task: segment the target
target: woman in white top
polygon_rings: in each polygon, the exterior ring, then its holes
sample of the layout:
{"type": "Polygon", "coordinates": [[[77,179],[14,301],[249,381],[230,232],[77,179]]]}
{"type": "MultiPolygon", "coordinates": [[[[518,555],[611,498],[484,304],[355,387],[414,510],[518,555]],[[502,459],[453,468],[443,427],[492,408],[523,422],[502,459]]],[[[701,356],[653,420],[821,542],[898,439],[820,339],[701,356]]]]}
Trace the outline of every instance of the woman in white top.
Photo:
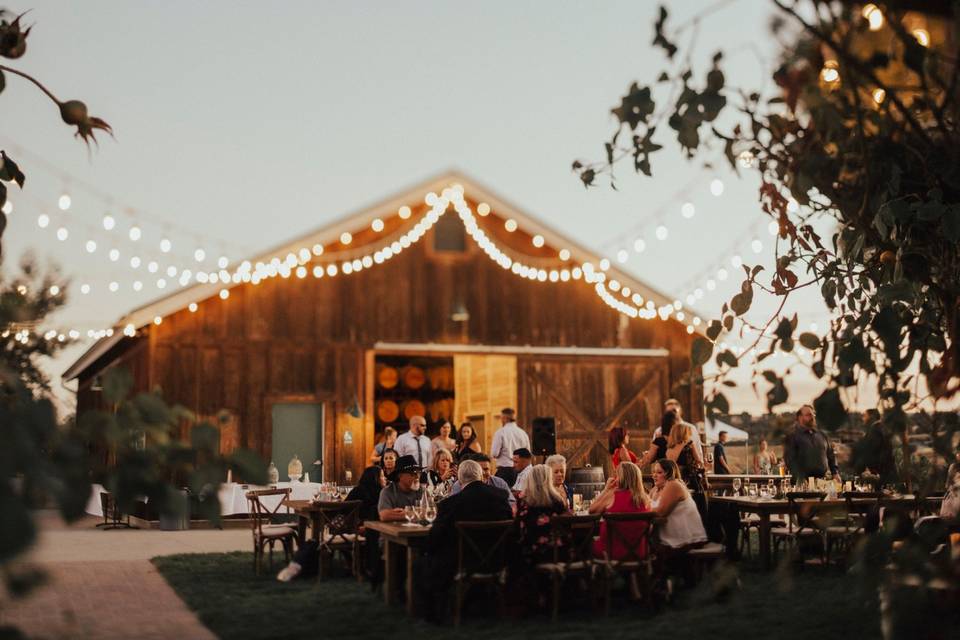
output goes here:
{"type": "Polygon", "coordinates": [[[708,540],[698,509],[687,488],[681,480],[677,463],[668,459],[662,459],[653,464],[652,471],[654,486],[650,495],[652,508],[658,515],[657,528],[659,544],[668,549],[681,551],[701,545],[708,540]]]}

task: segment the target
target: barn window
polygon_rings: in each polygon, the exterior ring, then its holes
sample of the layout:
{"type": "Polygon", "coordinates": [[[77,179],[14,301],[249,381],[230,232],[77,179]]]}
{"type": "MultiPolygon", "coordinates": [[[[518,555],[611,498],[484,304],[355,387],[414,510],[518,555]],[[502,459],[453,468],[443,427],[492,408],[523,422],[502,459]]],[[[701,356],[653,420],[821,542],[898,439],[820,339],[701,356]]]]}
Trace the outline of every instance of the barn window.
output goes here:
{"type": "Polygon", "coordinates": [[[434,250],[440,252],[465,252],[466,248],[465,228],[459,218],[455,215],[448,213],[440,218],[434,228],[434,250]]]}

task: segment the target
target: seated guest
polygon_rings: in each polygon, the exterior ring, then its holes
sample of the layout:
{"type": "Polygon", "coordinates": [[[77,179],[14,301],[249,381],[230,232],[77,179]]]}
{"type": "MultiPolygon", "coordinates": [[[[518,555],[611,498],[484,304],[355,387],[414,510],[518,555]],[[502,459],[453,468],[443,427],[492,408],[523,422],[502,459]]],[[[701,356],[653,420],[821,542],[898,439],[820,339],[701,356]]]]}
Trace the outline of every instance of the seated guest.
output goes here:
{"type": "MultiPolygon", "coordinates": [[[[501,478],[492,474],[491,470],[492,464],[490,457],[484,453],[474,454],[469,458],[479,464],[482,470],[484,483],[501,490],[505,495],[505,497],[512,511],[516,511],[516,498],[507,483],[501,478]]],[[[450,490],[449,495],[453,495],[461,492],[461,486],[459,480],[455,481],[450,490]]]]}
{"type": "Polygon", "coordinates": [[[389,478],[394,472],[399,455],[393,448],[388,448],[383,451],[381,458],[380,464],[383,469],[385,477],[389,478]]]}
{"type": "Polygon", "coordinates": [[[387,426],[384,430],[384,440],[379,443],[375,446],[370,458],[371,464],[380,464],[384,451],[389,449],[392,450],[397,437],[397,431],[392,427],[387,426]]]}
{"type": "Polygon", "coordinates": [[[471,422],[463,422],[456,436],[453,453],[455,462],[457,463],[473,454],[479,454],[482,450],[471,422]]]}
{"type": "Polygon", "coordinates": [[[452,425],[449,421],[444,421],[440,428],[439,435],[432,440],[433,450],[434,457],[441,450],[446,450],[452,453],[455,446],[456,442],[451,436],[452,430],[453,430],[452,425]]]}
{"type": "Polygon", "coordinates": [[[389,478],[390,483],[381,491],[378,502],[378,511],[379,519],[384,522],[405,520],[404,507],[418,505],[423,497],[423,491],[419,481],[421,469],[417,464],[415,458],[410,455],[404,455],[397,460],[396,468],[389,478]]]}
{"type": "Polygon", "coordinates": [[[553,561],[553,548],[551,544],[551,516],[568,512],[566,496],[555,488],[552,469],[545,465],[530,466],[523,495],[518,501],[517,512],[518,543],[522,557],[531,566],[538,563],[553,561]]]}
{"type": "MultiPolygon", "coordinates": [[[[346,501],[361,500],[360,513],[360,521],[371,521],[379,519],[379,498],[381,491],[386,484],[386,478],[380,466],[372,466],[365,469],[355,487],[347,494],[346,501]]],[[[372,586],[382,582],[382,570],[380,563],[379,533],[361,528],[365,540],[361,553],[364,559],[363,565],[365,569],[366,576],[372,586]]]]}
{"type": "MultiPolygon", "coordinates": [[[[713,457],[714,461],[714,474],[727,475],[732,474],[729,464],[727,460],[725,447],[728,437],[728,431],[721,430],[718,435],[718,440],[714,447],[713,457]]],[[[766,440],[761,440],[761,453],[766,445],[766,440]]],[[[758,453],[757,460],[761,459],[758,453]]],[[[769,459],[766,461],[769,463],[769,459]]]]}
{"type": "Polygon", "coordinates": [[[553,476],[553,485],[566,499],[567,509],[573,509],[573,490],[565,481],[566,469],[567,465],[565,456],[559,454],[555,454],[548,457],[544,463],[551,468],[553,476]]]}
{"type": "MultiPolygon", "coordinates": [[[[346,501],[361,501],[359,517],[362,521],[379,519],[378,506],[380,491],[387,482],[380,466],[375,465],[366,468],[355,486],[347,496],[346,501]]],[[[295,578],[316,575],[319,558],[317,543],[310,539],[297,550],[291,562],[278,574],[277,579],[282,582],[287,582],[295,578]]],[[[362,552],[368,560],[368,578],[375,579],[374,568],[378,566],[379,556],[376,532],[368,531],[366,537],[366,545],[362,552]]]]}
{"type": "Polygon", "coordinates": [[[463,490],[437,503],[438,510],[425,547],[427,551],[424,574],[429,601],[428,618],[436,618],[439,608],[445,608],[448,600],[445,595],[452,583],[457,567],[458,534],[456,524],[463,521],[486,521],[509,520],[513,515],[500,490],[483,482],[483,471],[476,461],[466,460],[458,466],[458,481],[463,490]]]}
{"type": "Polygon", "coordinates": [[[645,452],[643,457],[639,463],[640,468],[644,468],[658,460],[666,457],[668,445],[668,437],[672,430],[673,426],[680,422],[679,415],[674,411],[666,411],[663,416],[660,424],[654,432],[650,448],[645,452]]]}
{"type": "Polygon", "coordinates": [[[516,475],[516,480],[512,487],[513,491],[523,493],[527,476],[532,466],[532,453],[526,448],[519,448],[513,451],[513,468],[516,475]]]}
{"type": "Polygon", "coordinates": [[[608,437],[609,451],[612,457],[612,462],[615,469],[623,461],[629,461],[633,463],[637,463],[637,456],[628,449],[629,439],[629,435],[624,427],[614,427],[609,432],[608,437]]]}
{"type": "MultiPolygon", "coordinates": [[[[616,475],[608,479],[603,492],[593,500],[589,508],[590,514],[615,513],[642,513],[649,510],[650,501],[644,488],[641,468],[633,463],[624,461],[617,467],[616,475]]],[[[600,534],[594,545],[595,556],[618,560],[627,556],[625,543],[632,543],[639,546],[638,557],[645,557],[647,552],[645,535],[649,524],[645,522],[616,523],[618,534],[614,538],[614,547],[611,551],[606,548],[608,522],[601,521],[600,534]]]]}
{"type": "Polygon", "coordinates": [[[434,487],[444,484],[452,485],[456,478],[453,463],[453,457],[449,450],[443,449],[438,449],[435,455],[432,468],[427,473],[427,480],[428,484],[434,487]]]}
{"type": "Polygon", "coordinates": [[[690,492],[680,478],[680,472],[676,463],[668,459],[660,459],[653,465],[652,472],[654,483],[650,499],[651,508],[657,513],[658,519],[666,519],[663,523],[658,525],[659,543],[669,549],[684,550],[702,545],[707,539],[702,520],[690,492]]]}

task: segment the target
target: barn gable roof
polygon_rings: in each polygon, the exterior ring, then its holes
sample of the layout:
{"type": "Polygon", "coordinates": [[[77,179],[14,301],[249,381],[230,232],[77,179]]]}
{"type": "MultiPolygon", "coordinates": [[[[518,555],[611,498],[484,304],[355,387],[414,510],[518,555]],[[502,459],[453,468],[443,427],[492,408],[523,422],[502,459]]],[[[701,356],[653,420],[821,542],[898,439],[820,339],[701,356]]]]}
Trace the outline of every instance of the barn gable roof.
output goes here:
{"type": "MultiPolygon", "coordinates": [[[[523,259],[532,264],[554,262],[558,267],[565,263],[571,270],[585,263],[600,264],[602,257],[548,226],[475,180],[453,169],[362,209],[337,219],[247,260],[252,264],[268,264],[278,258],[282,261],[291,254],[295,256],[318,245],[325,249],[320,256],[311,255],[309,261],[324,264],[351,260],[375,243],[382,244],[383,236],[361,240],[376,219],[381,219],[387,228],[383,235],[408,229],[416,223],[416,215],[402,220],[398,212],[401,207],[423,207],[424,197],[431,193],[437,194],[454,185],[461,185],[465,199],[473,203],[486,203],[490,210],[488,215],[477,219],[478,226],[483,229],[490,227],[489,219],[514,220],[521,234],[542,237],[543,247],[505,251],[511,255],[522,254],[523,259]],[[344,232],[356,235],[359,242],[345,244],[340,241],[344,232]],[[557,253],[564,249],[570,254],[566,260],[558,260],[557,253]]],[[[246,282],[218,281],[188,285],[133,310],[118,320],[115,327],[142,327],[152,322],[158,316],[162,318],[179,311],[191,304],[217,295],[223,289],[240,285],[246,282]]],[[[611,265],[606,272],[607,281],[615,280],[658,308],[672,304],[674,299],[611,265]]],[[[62,376],[64,380],[74,379],[105,354],[125,336],[117,329],[112,336],[102,338],[88,349],[62,376]]],[[[496,233],[489,233],[498,240],[496,233]]]]}

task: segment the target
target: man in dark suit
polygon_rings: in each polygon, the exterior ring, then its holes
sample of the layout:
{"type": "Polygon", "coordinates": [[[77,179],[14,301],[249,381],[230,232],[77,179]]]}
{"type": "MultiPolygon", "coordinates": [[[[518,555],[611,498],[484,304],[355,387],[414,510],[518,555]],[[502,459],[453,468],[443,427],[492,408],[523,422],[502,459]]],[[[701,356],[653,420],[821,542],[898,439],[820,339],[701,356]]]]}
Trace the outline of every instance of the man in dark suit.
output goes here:
{"type": "Polygon", "coordinates": [[[509,520],[513,518],[512,511],[501,490],[483,482],[483,470],[475,460],[465,460],[458,467],[458,480],[463,488],[460,492],[439,502],[437,516],[432,526],[426,547],[427,554],[422,575],[433,605],[427,607],[427,615],[432,618],[436,614],[447,609],[447,595],[457,569],[458,534],[455,523],[466,521],[486,521],[509,520]]]}

